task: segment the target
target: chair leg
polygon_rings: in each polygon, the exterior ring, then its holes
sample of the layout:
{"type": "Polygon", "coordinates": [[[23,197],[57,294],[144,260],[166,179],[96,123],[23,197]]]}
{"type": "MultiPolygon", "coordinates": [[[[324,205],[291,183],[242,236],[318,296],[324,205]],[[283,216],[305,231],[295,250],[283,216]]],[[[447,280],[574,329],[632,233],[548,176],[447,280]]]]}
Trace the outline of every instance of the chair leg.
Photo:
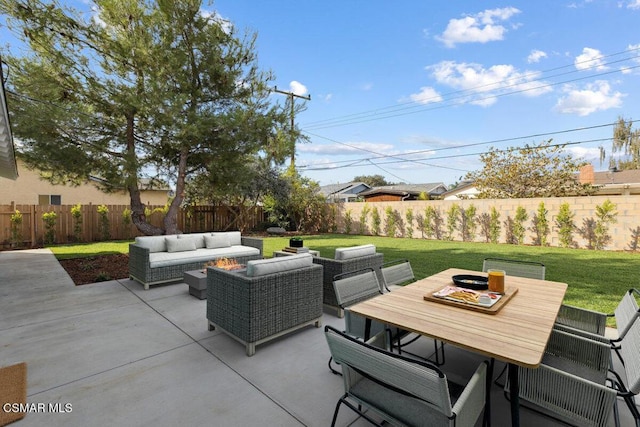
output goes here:
{"type": "Polygon", "coordinates": [[[332,373],[336,375],[342,376],[342,373],[336,370],[332,367],[333,358],[331,356],[328,363],[328,366],[332,373]]]}

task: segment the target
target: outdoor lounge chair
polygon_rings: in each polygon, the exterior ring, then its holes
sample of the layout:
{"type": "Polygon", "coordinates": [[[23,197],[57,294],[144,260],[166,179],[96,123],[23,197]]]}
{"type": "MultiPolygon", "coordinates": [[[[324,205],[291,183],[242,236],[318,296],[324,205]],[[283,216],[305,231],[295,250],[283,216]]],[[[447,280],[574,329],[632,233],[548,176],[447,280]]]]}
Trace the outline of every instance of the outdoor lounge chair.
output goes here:
{"type": "Polygon", "coordinates": [[[493,258],[485,258],[483,262],[483,267],[482,271],[486,272],[490,269],[495,269],[504,270],[507,275],[544,280],[545,280],[545,268],[544,264],[537,262],[507,259],[493,258]]]}
{"type": "Polygon", "coordinates": [[[335,259],[319,257],[314,257],[313,262],[323,266],[323,304],[327,307],[337,310],[338,317],[343,317],[344,313],[337,302],[333,286],[333,280],[335,276],[345,273],[360,270],[366,268],[378,269],[384,263],[384,255],[381,253],[377,253],[374,245],[363,245],[343,248],[336,248],[335,255],[335,259]]]}
{"type": "Polygon", "coordinates": [[[329,326],[325,326],[325,334],[332,356],[342,367],[344,386],[344,393],[336,405],[332,422],[334,427],[342,403],[375,425],[381,425],[370,415],[373,413],[394,426],[453,426],[462,427],[475,425],[486,406],[486,382],[487,362],[482,362],[460,394],[452,395],[450,386],[446,376],[440,369],[430,363],[414,360],[373,346],[348,336],[329,326]]]}

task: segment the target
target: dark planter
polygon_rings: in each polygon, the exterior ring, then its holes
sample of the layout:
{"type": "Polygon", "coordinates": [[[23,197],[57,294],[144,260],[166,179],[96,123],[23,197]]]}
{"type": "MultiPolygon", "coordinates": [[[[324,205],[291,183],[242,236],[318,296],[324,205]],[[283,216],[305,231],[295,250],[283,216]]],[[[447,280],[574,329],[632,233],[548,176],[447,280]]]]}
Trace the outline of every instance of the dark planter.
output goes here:
{"type": "Polygon", "coordinates": [[[293,248],[299,248],[303,247],[303,240],[294,239],[290,239],[289,242],[289,246],[293,248]]]}

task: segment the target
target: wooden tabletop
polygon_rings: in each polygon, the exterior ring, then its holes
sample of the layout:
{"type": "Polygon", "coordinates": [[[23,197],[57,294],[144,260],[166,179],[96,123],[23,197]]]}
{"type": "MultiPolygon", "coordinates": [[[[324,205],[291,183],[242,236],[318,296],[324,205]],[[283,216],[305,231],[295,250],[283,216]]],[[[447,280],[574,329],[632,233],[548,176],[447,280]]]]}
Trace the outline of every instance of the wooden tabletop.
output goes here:
{"type": "Polygon", "coordinates": [[[452,276],[458,274],[468,274],[487,275],[483,273],[459,269],[449,269],[439,273],[350,307],[351,311],[376,320],[456,345],[504,361],[527,367],[536,367],[540,364],[544,351],[567,288],[566,283],[524,278],[513,276],[506,276],[505,286],[516,286],[518,291],[497,314],[490,314],[424,300],[424,295],[433,293],[452,283],[452,276]]]}

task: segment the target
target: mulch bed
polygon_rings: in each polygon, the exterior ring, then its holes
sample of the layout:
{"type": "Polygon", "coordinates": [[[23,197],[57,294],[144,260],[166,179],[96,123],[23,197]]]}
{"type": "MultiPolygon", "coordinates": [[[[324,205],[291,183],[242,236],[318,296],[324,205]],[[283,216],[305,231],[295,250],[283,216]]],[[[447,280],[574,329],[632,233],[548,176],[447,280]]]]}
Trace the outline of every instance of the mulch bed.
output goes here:
{"type": "Polygon", "coordinates": [[[82,258],[68,259],[59,261],[63,268],[65,269],[76,285],[81,285],[126,278],[129,277],[128,260],[128,254],[107,254],[82,258]]]}

